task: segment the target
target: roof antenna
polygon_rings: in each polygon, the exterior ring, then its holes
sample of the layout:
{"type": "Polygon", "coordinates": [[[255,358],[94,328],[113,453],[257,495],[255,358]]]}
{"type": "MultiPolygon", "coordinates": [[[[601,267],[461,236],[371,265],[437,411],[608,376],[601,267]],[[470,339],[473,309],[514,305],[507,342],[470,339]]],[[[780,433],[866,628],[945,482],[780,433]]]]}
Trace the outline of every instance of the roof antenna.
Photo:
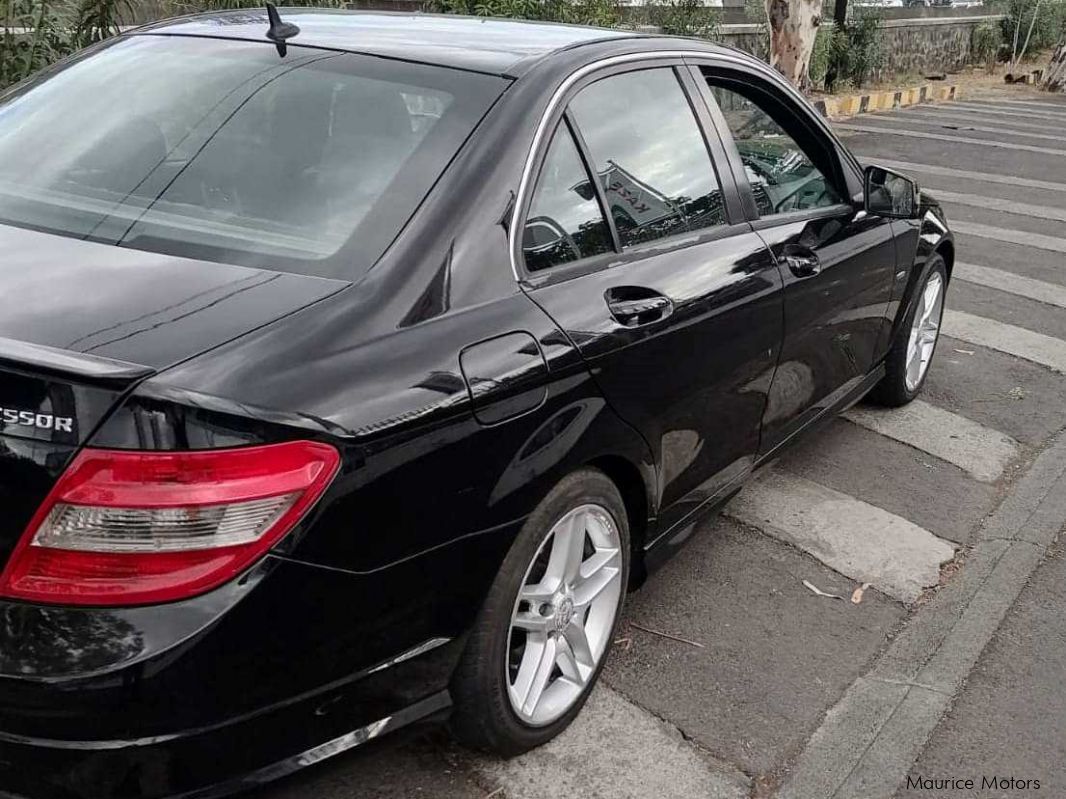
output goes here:
{"type": "Polygon", "coordinates": [[[270,25],[266,35],[270,39],[275,42],[280,57],[285,57],[287,53],[286,40],[300,34],[300,28],[294,24],[283,22],[275,5],[267,1],[266,8],[270,25]]]}

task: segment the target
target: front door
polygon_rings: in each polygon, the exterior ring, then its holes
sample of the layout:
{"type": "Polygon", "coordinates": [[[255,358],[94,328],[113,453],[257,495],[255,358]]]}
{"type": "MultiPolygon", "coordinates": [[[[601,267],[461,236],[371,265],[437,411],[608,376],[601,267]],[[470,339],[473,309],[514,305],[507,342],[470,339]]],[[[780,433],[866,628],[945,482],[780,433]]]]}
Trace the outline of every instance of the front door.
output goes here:
{"type": "Polygon", "coordinates": [[[590,81],[573,95],[544,158],[523,229],[524,284],[530,295],[568,335],[584,355],[609,404],[646,438],[659,464],[660,530],[665,531],[749,472],[759,447],[760,424],[782,336],[782,277],[772,256],[744,218],[727,168],[721,180],[712,163],[712,152],[724,159],[720,141],[705,139],[694,108],[684,86],[695,87],[687,73],[666,65],[619,72],[590,81]]]}
{"type": "Polygon", "coordinates": [[[767,454],[859,385],[878,361],[882,327],[886,321],[896,263],[896,250],[890,220],[866,214],[846,177],[847,164],[842,162],[834,144],[809,118],[807,110],[791,102],[767,83],[747,74],[742,81],[727,73],[708,69],[703,72],[731,139],[726,143],[743,168],[742,187],[757,217],[754,227],[778,260],[785,283],[784,313],[785,339],[765,413],[761,450],[767,454]]]}

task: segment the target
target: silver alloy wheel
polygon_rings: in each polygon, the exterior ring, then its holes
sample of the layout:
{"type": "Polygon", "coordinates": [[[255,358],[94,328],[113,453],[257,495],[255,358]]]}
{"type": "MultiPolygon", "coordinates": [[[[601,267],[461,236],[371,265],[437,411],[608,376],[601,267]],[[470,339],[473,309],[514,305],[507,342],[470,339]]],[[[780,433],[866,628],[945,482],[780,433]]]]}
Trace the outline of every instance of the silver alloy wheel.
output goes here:
{"type": "Polygon", "coordinates": [[[506,668],[508,693],[512,707],[523,722],[532,726],[546,726],[566,713],[580,697],[607,649],[619,606],[623,567],[620,535],[615,520],[605,507],[588,503],[571,510],[555,524],[542,543],[527,570],[512,613],[506,668]]]}
{"type": "Polygon", "coordinates": [[[941,273],[934,271],[930,275],[923,289],[919,304],[914,316],[908,342],[905,381],[906,389],[912,393],[921,383],[930,363],[939,332],[943,307],[943,281],[941,273]]]}

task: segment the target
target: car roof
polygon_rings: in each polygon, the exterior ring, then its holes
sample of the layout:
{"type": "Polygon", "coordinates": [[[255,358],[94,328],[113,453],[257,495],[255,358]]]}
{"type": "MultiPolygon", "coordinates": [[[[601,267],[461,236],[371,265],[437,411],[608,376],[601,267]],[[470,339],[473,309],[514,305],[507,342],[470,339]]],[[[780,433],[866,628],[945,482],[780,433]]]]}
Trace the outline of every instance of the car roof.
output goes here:
{"type": "MultiPolygon", "coordinates": [[[[583,44],[653,37],[631,31],[519,20],[403,12],[376,12],[295,8],[281,8],[282,20],[299,25],[300,33],[287,41],[290,46],[309,46],[376,55],[515,77],[546,55],[583,44]]],[[[194,36],[259,41],[267,41],[268,17],[265,9],[244,9],[195,15],[167,20],[137,29],[130,33],[194,36]]]]}

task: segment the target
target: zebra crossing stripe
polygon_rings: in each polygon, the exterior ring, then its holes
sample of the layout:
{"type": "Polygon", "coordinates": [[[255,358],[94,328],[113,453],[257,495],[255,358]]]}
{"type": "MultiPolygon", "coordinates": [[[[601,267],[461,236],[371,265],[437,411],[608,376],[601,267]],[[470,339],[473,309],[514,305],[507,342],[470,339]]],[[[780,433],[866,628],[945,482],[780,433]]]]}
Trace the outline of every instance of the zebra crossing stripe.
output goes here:
{"type": "Polygon", "coordinates": [[[873,156],[864,156],[863,160],[869,163],[875,163],[886,167],[915,173],[978,181],[989,183],[1059,192],[1066,192],[1066,183],[1062,183],[1022,178],[1013,176],[979,172],[928,164],[923,164],[873,156]]]}
{"type": "Polygon", "coordinates": [[[849,421],[920,450],[962,469],[981,482],[994,482],[1001,476],[1007,467],[1021,453],[1021,446],[1013,438],[959,415],[920,400],[916,400],[905,407],[888,410],[856,405],[844,414],[849,421]]]}
{"type": "Polygon", "coordinates": [[[483,783],[495,790],[502,789],[509,799],[543,799],[547,797],[578,796],[594,799],[644,799],[648,797],[669,797],[673,799],[744,799],[749,796],[750,781],[740,773],[723,767],[717,768],[709,758],[656,718],[601,682],[571,726],[553,741],[516,758],[477,757],[471,765],[483,783]]]}
{"type": "Polygon", "coordinates": [[[1046,304],[1066,309],[1066,286],[1046,282],[998,269],[966,263],[958,262],[953,267],[952,278],[999,290],[1046,304]]]}
{"type": "Polygon", "coordinates": [[[946,202],[1014,214],[1055,221],[1066,221],[1066,208],[1061,208],[1017,202],[994,197],[949,191],[940,189],[931,190],[932,197],[946,202]]]}
{"type": "Polygon", "coordinates": [[[1013,229],[1003,228],[963,221],[952,221],[951,226],[952,230],[958,234],[969,235],[1041,249],[1054,252],[1066,253],[1066,238],[1062,238],[1013,229]]]}
{"type": "Polygon", "coordinates": [[[950,544],[904,518],[801,477],[777,469],[767,469],[740,492],[725,508],[725,513],[770,535],[804,550],[831,568],[858,582],[867,582],[885,594],[905,602],[914,602],[924,589],[938,583],[940,566],[953,557],[954,549],[950,544]]]}
{"type": "Polygon", "coordinates": [[[1012,325],[966,313],[945,309],[941,331],[945,335],[1012,355],[1042,365],[1059,373],[1066,374],[1066,341],[1012,325]]]}
{"type": "Polygon", "coordinates": [[[910,138],[928,139],[943,142],[954,142],[994,148],[1017,150],[1059,156],[1066,156],[1066,150],[1009,142],[996,141],[969,137],[886,127],[873,125],[843,124],[836,124],[836,128],[859,132],[878,133],[910,138]]]}

